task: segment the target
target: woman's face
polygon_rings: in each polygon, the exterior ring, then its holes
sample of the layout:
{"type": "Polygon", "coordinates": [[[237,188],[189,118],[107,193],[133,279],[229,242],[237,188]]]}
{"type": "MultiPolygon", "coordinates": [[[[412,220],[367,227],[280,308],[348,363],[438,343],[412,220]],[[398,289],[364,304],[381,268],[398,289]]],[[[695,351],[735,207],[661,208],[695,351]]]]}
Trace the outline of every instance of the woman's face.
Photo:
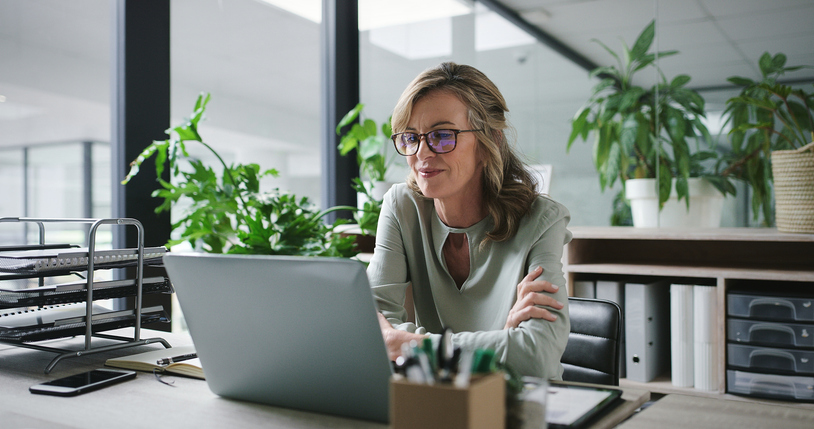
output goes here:
{"type": "MultiPolygon", "coordinates": [[[[476,133],[466,132],[457,134],[457,146],[452,152],[437,154],[431,151],[426,142],[426,137],[422,137],[417,154],[407,157],[407,161],[419,187],[425,197],[443,201],[464,201],[480,194],[481,190],[481,181],[482,163],[477,146],[476,133]]],[[[406,131],[421,133],[442,129],[463,130],[471,129],[468,119],[468,109],[462,101],[450,92],[441,90],[428,93],[414,105],[406,131]]]]}

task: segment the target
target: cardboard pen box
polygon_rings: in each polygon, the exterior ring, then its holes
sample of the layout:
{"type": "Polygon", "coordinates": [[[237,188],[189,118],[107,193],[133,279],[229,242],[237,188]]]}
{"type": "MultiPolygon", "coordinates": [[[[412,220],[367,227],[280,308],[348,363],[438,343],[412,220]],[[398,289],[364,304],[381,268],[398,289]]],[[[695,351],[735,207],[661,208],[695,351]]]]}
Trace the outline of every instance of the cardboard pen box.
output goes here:
{"type": "Polygon", "coordinates": [[[497,372],[481,376],[473,376],[470,385],[466,388],[457,388],[454,384],[438,383],[432,385],[412,383],[401,377],[392,377],[390,385],[390,424],[393,429],[429,428],[462,429],[505,428],[506,412],[506,384],[504,373],[497,372]]]}

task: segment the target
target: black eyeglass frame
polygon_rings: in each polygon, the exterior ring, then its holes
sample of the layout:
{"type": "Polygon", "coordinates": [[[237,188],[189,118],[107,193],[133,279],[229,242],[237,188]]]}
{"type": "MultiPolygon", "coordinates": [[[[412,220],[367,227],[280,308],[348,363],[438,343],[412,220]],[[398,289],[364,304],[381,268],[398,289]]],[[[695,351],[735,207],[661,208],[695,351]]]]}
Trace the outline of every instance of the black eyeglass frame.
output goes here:
{"type": "Polygon", "coordinates": [[[457,146],[457,140],[458,134],[466,132],[479,132],[484,130],[482,129],[456,130],[454,129],[438,129],[436,130],[432,130],[425,133],[418,133],[406,131],[391,135],[391,139],[394,143],[394,147],[397,153],[403,156],[413,156],[418,152],[422,140],[427,141],[429,134],[436,132],[448,131],[454,133],[454,138],[453,147],[449,151],[441,152],[437,151],[431,144],[427,143],[428,148],[434,153],[439,154],[451,153],[457,146]],[[415,134],[418,138],[418,143],[415,147],[415,151],[410,154],[405,154],[399,151],[396,139],[405,134],[415,134]]]}

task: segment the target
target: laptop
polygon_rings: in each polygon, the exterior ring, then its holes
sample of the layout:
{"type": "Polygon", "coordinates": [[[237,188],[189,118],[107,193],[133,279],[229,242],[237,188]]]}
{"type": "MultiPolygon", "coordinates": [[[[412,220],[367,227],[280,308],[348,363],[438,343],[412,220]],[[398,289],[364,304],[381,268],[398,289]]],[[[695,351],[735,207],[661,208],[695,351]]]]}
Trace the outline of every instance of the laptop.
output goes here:
{"type": "Polygon", "coordinates": [[[392,370],[378,323],[374,301],[363,263],[349,259],[283,256],[229,255],[194,253],[168,253],[163,258],[211,391],[223,397],[371,421],[388,422],[389,382],[392,370]]]}

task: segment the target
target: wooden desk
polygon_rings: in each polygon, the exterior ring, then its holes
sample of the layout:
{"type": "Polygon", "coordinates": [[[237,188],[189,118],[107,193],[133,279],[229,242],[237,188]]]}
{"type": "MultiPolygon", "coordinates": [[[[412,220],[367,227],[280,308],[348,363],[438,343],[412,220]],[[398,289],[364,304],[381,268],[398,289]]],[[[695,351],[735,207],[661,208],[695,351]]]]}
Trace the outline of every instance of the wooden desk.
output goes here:
{"type": "MultiPolygon", "coordinates": [[[[160,343],[63,360],[47,375],[42,372],[55,354],[0,344],[0,424],[4,429],[75,428],[182,428],[193,427],[197,429],[237,427],[242,428],[370,428],[383,429],[388,426],[382,424],[225,399],[214,395],[203,380],[167,375],[163,380],[174,381],[174,387],[163,385],[150,373],[140,372],[136,379],[75,397],[62,397],[35,395],[28,392],[30,385],[101,367],[107,358],[160,349],[160,343]]],[[[595,428],[609,428],[618,424],[649,399],[649,391],[642,389],[624,389],[624,403],[596,423],[595,428]]],[[[143,337],[161,336],[175,346],[192,344],[188,336],[147,330],[143,330],[143,337]]],[[[52,341],[52,345],[62,347],[73,344],[79,349],[83,347],[84,337],[68,340],[52,341]]],[[[120,335],[132,335],[132,328],[115,332],[120,335]]],[[[111,341],[94,338],[94,345],[103,345],[111,341]]]]}
{"type": "MultiPolygon", "coordinates": [[[[30,394],[28,389],[30,385],[101,367],[107,358],[160,349],[160,343],[63,360],[47,375],[42,372],[55,354],[0,344],[0,425],[5,429],[28,428],[34,429],[45,428],[218,428],[385,428],[380,424],[225,399],[212,394],[204,380],[165,375],[164,380],[174,381],[174,387],[161,384],[151,373],[139,372],[136,379],[75,397],[60,397],[30,394]]],[[[174,346],[191,344],[189,336],[142,330],[142,337],[162,336],[174,346]]],[[[85,337],[78,338],[58,341],[59,345],[74,344],[81,350],[85,337]]],[[[107,340],[94,338],[94,344],[107,344],[107,340]]],[[[132,335],[132,328],[116,333],[132,335]]]]}
{"type": "Polygon", "coordinates": [[[782,405],[771,405],[763,403],[739,401],[683,395],[679,394],[672,394],[664,397],[620,425],[619,429],[683,428],[704,429],[720,429],[727,428],[750,429],[782,428],[787,429],[814,429],[814,411],[782,405]]]}

